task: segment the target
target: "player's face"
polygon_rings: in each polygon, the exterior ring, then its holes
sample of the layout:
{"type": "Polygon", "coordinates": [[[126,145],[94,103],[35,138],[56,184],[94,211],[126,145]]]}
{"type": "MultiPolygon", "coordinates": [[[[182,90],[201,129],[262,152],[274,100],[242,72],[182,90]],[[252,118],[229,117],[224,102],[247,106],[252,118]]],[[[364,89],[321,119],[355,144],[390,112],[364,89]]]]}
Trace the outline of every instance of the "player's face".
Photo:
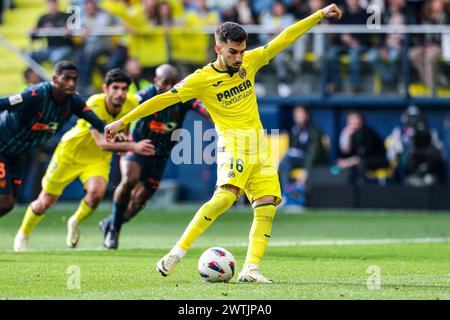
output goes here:
{"type": "Polygon", "coordinates": [[[244,53],[246,49],[246,41],[243,41],[240,43],[229,41],[227,43],[218,45],[218,53],[222,59],[223,62],[227,68],[232,70],[235,72],[239,71],[239,69],[242,64],[244,53]]]}
{"type": "Polygon", "coordinates": [[[61,74],[57,74],[53,76],[53,84],[56,89],[63,95],[74,95],[76,91],[77,81],[77,75],[78,77],[77,71],[73,70],[63,70],[61,74]]]}
{"type": "Polygon", "coordinates": [[[108,86],[103,84],[103,90],[106,95],[107,104],[108,110],[109,108],[110,113],[115,114],[119,113],[124,102],[125,102],[128,91],[128,84],[125,82],[113,82],[108,86]]]}

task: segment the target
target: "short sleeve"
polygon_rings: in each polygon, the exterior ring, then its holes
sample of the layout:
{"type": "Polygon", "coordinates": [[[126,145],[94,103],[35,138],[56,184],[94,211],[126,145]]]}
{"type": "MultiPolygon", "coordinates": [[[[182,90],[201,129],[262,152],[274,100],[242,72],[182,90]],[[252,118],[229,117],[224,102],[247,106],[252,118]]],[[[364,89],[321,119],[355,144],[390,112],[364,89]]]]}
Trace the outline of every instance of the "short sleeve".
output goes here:
{"type": "Polygon", "coordinates": [[[177,95],[182,102],[184,103],[194,98],[201,98],[201,93],[203,90],[203,80],[201,76],[201,73],[198,69],[197,71],[188,76],[182,80],[171,89],[171,92],[177,95]]]}

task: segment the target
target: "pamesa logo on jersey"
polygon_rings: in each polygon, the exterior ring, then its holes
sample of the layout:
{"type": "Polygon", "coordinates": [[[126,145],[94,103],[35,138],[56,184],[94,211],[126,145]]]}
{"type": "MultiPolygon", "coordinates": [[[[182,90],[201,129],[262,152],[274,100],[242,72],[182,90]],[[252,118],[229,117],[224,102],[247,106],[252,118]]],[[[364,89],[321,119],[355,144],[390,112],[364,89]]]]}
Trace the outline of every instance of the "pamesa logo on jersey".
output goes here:
{"type": "Polygon", "coordinates": [[[223,107],[229,106],[235,103],[240,101],[244,98],[250,96],[253,92],[252,88],[252,84],[250,80],[245,80],[240,84],[231,88],[220,93],[216,94],[218,101],[221,102],[223,107]]]}

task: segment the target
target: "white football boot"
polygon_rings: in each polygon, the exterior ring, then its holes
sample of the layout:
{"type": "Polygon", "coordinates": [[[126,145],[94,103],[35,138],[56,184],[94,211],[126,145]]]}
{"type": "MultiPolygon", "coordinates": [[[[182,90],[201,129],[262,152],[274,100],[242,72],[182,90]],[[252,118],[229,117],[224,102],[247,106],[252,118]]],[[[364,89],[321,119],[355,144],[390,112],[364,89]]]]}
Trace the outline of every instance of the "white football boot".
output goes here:
{"type": "Polygon", "coordinates": [[[28,237],[27,237],[19,230],[14,240],[14,251],[17,252],[23,252],[28,251],[28,237]]]}
{"type": "Polygon", "coordinates": [[[69,248],[74,248],[76,247],[80,237],[80,226],[76,219],[75,220],[75,216],[72,216],[68,219],[67,224],[67,234],[66,243],[69,248]]]}
{"type": "Polygon", "coordinates": [[[245,266],[238,276],[238,281],[241,282],[248,282],[261,283],[265,283],[269,284],[274,282],[262,275],[257,266],[245,266]]]}
{"type": "Polygon", "coordinates": [[[156,270],[161,273],[161,275],[165,277],[168,276],[175,267],[181,260],[182,257],[180,255],[170,252],[167,254],[157,262],[156,266],[156,270]]]}

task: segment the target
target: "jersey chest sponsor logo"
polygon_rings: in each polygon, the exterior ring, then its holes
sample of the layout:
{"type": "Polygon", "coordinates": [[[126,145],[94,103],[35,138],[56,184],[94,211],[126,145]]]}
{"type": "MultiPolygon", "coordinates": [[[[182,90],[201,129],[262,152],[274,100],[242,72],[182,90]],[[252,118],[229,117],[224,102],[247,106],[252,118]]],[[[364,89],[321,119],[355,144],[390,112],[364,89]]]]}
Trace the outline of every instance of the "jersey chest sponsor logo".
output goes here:
{"type": "Polygon", "coordinates": [[[252,84],[250,80],[246,80],[237,86],[231,88],[231,89],[223,91],[224,92],[219,93],[216,95],[219,102],[220,102],[224,99],[228,99],[233,97],[247,90],[248,89],[252,88],[252,84]]]}
{"type": "Polygon", "coordinates": [[[32,127],[31,129],[32,131],[41,132],[55,133],[57,130],[59,126],[59,123],[55,122],[52,122],[48,124],[36,122],[32,127]]]}

